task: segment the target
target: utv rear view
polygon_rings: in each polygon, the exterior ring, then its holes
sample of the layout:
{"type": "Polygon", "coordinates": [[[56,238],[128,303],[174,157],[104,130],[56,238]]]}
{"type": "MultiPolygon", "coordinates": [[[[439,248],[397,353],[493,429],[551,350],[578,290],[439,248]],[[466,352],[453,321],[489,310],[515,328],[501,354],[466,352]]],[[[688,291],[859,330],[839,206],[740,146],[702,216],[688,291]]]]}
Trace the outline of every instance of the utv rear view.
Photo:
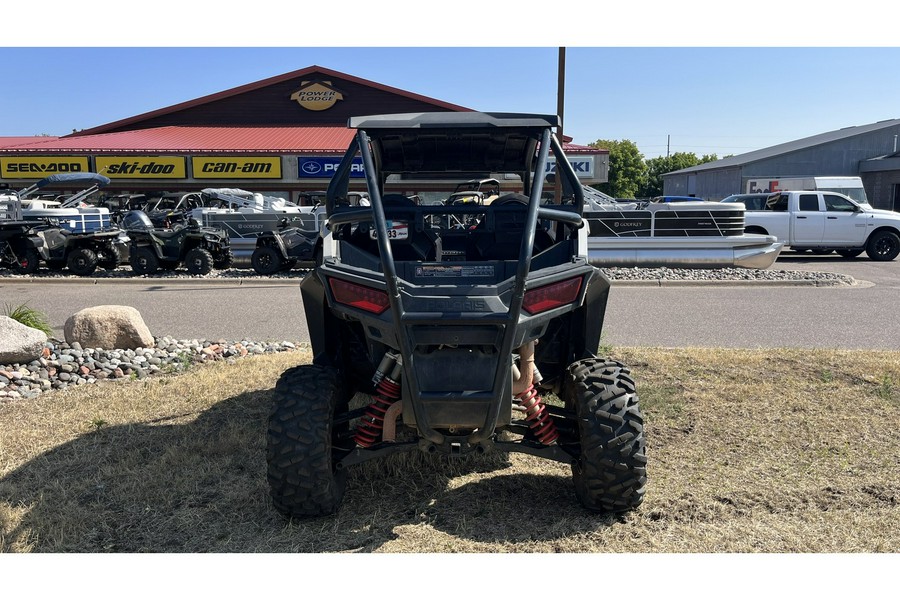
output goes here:
{"type": "Polygon", "coordinates": [[[493,452],[522,452],[571,465],[576,496],[587,509],[603,512],[627,511],[642,503],[646,480],[645,443],[639,401],[627,366],[597,356],[610,281],[587,261],[587,231],[583,224],[583,190],[554,133],[556,116],[467,112],[355,117],[348,124],[357,131],[327,191],[327,227],[322,243],[322,262],[300,283],[314,362],[287,370],[276,384],[267,440],[268,483],[275,508],[287,516],[320,516],[337,511],[345,494],[347,470],[350,466],[398,452],[418,451],[456,456],[493,452]],[[461,181],[497,176],[508,188],[489,204],[444,202],[461,181]],[[371,207],[352,207],[347,201],[355,157],[362,158],[371,207]],[[556,159],[557,183],[544,185],[550,156],[556,159]],[[541,205],[542,192],[554,192],[555,203],[541,205]],[[350,403],[359,392],[366,395],[366,406],[350,403]],[[431,199],[414,203],[407,194],[431,199]]]}

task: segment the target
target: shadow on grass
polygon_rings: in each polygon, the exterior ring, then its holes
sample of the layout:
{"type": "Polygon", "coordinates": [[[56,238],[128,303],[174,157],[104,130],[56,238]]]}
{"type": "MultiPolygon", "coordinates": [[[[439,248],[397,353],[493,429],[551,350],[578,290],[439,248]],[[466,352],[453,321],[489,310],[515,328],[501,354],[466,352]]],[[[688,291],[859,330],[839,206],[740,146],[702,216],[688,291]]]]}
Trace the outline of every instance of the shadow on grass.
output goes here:
{"type": "MultiPolygon", "coordinates": [[[[265,475],[265,436],[271,389],[229,397],[203,412],[158,421],[97,428],[36,457],[0,480],[0,552],[198,552],[373,552],[407,534],[396,528],[411,525],[476,542],[502,545],[505,552],[517,543],[563,538],[613,523],[614,519],[587,514],[577,503],[567,467],[561,466],[558,475],[534,474],[514,465],[503,455],[458,460],[404,457],[400,460],[374,461],[351,469],[344,503],[338,514],[314,519],[287,521],[271,507],[265,475]]],[[[413,539],[399,551],[419,552],[413,539]]]]}

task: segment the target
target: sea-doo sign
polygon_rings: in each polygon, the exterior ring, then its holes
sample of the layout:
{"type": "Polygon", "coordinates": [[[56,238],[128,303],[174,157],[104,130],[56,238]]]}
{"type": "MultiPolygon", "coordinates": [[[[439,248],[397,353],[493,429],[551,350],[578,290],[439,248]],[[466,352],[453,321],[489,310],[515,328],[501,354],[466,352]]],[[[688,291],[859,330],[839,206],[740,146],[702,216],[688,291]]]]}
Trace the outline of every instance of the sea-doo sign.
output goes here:
{"type": "Polygon", "coordinates": [[[217,156],[213,157],[192,157],[192,170],[194,179],[278,179],[282,177],[280,157],[230,157],[217,156]]]}
{"type": "MultiPolygon", "coordinates": [[[[329,179],[334,175],[342,159],[338,157],[320,157],[298,157],[298,177],[303,178],[324,178],[329,179]]],[[[358,157],[353,160],[350,173],[350,177],[363,178],[365,173],[361,157],[358,157]]]]}
{"type": "Polygon", "coordinates": [[[313,111],[321,111],[329,109],[335,105],[337,101],[344,99],[342,93],[333,88],[331,82],[327,81],[303,81],[300,88],[291,94],[290,99],[298,103],[302,108],[313,111]]]}
{"type": "Polygon", "coordinates": [[[96,156],[95,161],[97,171],[112,179],[182,179],[186,177],[185,157],[174,156],[135,157],[131,156],[96,156]]]}
{"type": "Polygon", "coordinates": [[[0,177],[11,179],[19,178],[28,179],[41,179],[47,176],[60,173],[89,172],[88,157],[35,156],[26,157],[8,157],[0,158],[0,177]]]}

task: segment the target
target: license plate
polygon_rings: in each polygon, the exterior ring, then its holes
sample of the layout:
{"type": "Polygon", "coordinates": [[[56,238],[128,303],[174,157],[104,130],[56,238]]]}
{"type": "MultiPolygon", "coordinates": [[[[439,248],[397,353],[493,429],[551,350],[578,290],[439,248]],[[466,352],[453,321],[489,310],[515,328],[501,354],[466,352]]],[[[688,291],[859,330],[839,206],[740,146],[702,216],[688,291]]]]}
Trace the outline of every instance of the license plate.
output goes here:
{"type": "MultiPolygon", "coordinates": [[[[387,220],[387,231],[388,239],[408,239],[408,223],[405,221],[395,221],[387,220]]],[[[377,239],[376,231],[374,227],[369,232],[371,240],[377,239]]]]}

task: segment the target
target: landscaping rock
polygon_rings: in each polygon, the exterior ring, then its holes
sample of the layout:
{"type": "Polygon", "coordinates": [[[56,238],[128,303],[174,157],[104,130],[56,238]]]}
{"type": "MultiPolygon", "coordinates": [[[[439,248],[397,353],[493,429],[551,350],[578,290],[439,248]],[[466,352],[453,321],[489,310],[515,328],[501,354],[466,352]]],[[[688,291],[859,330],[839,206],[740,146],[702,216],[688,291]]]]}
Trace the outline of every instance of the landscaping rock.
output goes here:
{"type": "Polygon", "coordinates": [[[0,316],[0,364],[28,363],[41,357],[47,338],[46,334],[36,329],[26,326],[7,316],[0,316]]]}
{"type": "Polygon", "coordinates": [[[149,348],[154,347],[155,341],[139,312],[133,307],[113,305],[102,305],[84,309],[69,318],[64,325],[65,342],[73,346],[78,343],[81,348],[124,349],[149,348]]]}

